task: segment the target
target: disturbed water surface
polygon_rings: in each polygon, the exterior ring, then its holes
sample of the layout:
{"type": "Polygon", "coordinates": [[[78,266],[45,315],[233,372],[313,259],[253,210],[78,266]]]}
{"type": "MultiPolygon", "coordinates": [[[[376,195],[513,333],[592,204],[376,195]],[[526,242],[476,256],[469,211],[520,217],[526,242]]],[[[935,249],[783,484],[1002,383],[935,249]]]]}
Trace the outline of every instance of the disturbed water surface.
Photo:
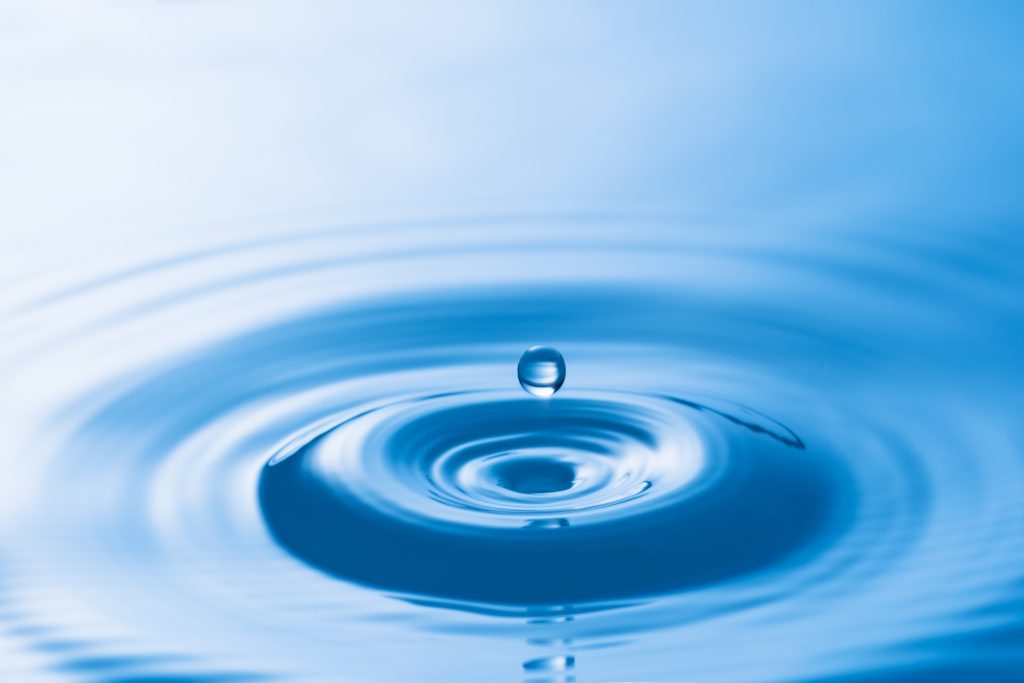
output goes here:
{"type": "MultiPolygon", "coordinates": [[[[809,227],[767,231],[677,217],[525,216],[344,228],[230,244],[88,277],[67,274],[20,289],[7,313],[1,360],[10,426],[6,523],[0,542],[0,625],[9,637],[4,663],[24,681],[663,681],[1017,681],[1024,670],[1024,468],[1020,419],[1021,244],[1000,230],[918,232],[912,240],[878,230],[809,227]],[[554,396],[536,397],[520,388],[522,350],[549,343],[564,356],[564,384],[554,396]]],[[[561,378],[556,364],[537,370],[547,385],[561,378]]]]}

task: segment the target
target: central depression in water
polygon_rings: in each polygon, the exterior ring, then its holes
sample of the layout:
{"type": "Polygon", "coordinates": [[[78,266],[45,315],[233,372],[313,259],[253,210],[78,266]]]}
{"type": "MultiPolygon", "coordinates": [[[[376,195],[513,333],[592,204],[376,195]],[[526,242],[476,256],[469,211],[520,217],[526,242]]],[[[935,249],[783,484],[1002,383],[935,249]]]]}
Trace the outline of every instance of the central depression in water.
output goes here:
{"type": "MultiPolygon", "coordinates": [[[[833,474],[823,460],[807,456],[798,437],[780,424],[739,406],[718,410],[679,396],[643,395],[613,391],[581,392],[558,399],[538,399],[507,392],[464,391],[400,400],[342,417],[274,456],[261,480],[261,503],[275,538],[299,557],[339,577],[425,599],[456,600],[504,605],[590,609],[601,602],[636,598],[708,583],[770,566],[806,544],[835,516],[833,474]]],[[[557,356],[560,372],[550,372],[549,385],[561,380],[565,363],[557,356]]],[[[535,346],[523,358],[528,362],[537,348],[553,359],[556,350],[535,346]]]]}

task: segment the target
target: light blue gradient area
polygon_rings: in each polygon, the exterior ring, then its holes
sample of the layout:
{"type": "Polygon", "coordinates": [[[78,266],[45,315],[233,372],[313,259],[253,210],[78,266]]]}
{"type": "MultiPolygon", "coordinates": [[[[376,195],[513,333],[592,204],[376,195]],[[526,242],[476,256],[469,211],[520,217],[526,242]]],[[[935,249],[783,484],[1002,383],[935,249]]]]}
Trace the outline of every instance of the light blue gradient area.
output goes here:
{"type": "Polygon", "coordinates": [[[1012,2],[792,3],[454,3],[202,2],[44,2],[4,3],[2,57],[5,224],[64,227],[88,217],[90,230],[120,225],[143,231],[205,221],[223,231],[230,219],[336,217],[331,208],[374,215],[470,210],[619,208],[623,205],[736,212],[903,210],[903,217],[1004,218],[1021,207],[1015,172],[1021,153],[1020,6],[1012,2]]]}
{"type": "Polygon", "coordinates": [[[1024,679],[1024,463],[1021,386],[1024,379],[1024,5],[1017,3],[393,3],[42,0],[0,6],[0,681],[23,683],[429,682],[634,683],[1013,683],[1024,679]],[[555,346],[567,363],[565,386],[547,400],[526,395],[516,375],[520,354],[535,343],[555,346]]]}

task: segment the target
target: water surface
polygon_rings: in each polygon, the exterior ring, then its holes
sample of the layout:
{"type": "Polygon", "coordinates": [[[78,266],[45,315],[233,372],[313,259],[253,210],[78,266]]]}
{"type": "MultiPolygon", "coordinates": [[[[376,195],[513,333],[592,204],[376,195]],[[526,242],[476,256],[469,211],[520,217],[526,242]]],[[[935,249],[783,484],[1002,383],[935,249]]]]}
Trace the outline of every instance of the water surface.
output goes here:
{"type": "Polygon", "coordinates": [[[1024,321],[1023,16],[1013,3],[749,3],[370,4],[249,2],[5,3],[0,12],[0,338],[0,680],[18,683],[614,683],[1013,683],[1024,680],[1024,434],[1021,426],[1024,321]],[[538,344],[558,349],[559,363],[519,366],[523,351],[538,344]]]}
{"type": "Polygon", "coordinates": [[[519,680],[525,676],[601,681],[766,680],[920,680],[962,670],[950,680],[1012,680],[1021,664],[1024,474],[1015,415],[1019,351],[1004,340],[1020,319],[1014,244],[977,238],[971,248],[852,232],[822,242],[809,230],[769,244],[736,227],[696,231],[682,218],[506,217],[490,232],[450,225],[331,230],[236,246],[78,284],[26,304],[9,376],[80,372],[68,399],[35,424],[19,476],[40,484],[4,538],[3,622],[41,669],[78,680],[519,680]],[[539,338],[557,344],[569,369],[561,392],[536,398],[518,386],[519,354],[539,338]],[[40,329],[40,313],[62,329],[40,329]]]}

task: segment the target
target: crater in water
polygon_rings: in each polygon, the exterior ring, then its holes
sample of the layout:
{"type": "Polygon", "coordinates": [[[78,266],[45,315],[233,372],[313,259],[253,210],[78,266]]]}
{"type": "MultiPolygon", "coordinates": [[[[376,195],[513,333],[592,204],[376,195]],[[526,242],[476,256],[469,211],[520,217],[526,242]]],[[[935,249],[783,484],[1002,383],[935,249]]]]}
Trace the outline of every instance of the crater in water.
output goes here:
{"type": "Polygon", "coordinates": [[[515,492],[529,494],[558,492],[571,488],[575,481],[576,471],[572,465],[561,461],[541,458],[529,458],[525,459],[516,459],[494,466],[494,475],[499,486],[515,492]]]}
{"type": "Polygon", "coordinates": [[[760,424],[671,399],[614,392],[580,392],[551,403],[513,398],[502,392],[464,392],[390,404],[346,418],[276,457],[262,476],[259,501],[276,540],[303,560],[338,577],[427,600],[482,605],[550,606],[571,603],[578,609],[593,609],[586,605],[688,589],[761,570],[812,544],[823,529],[838,522],[835,463],[771,436],[779,427],[766,419],[760,424]]]}

